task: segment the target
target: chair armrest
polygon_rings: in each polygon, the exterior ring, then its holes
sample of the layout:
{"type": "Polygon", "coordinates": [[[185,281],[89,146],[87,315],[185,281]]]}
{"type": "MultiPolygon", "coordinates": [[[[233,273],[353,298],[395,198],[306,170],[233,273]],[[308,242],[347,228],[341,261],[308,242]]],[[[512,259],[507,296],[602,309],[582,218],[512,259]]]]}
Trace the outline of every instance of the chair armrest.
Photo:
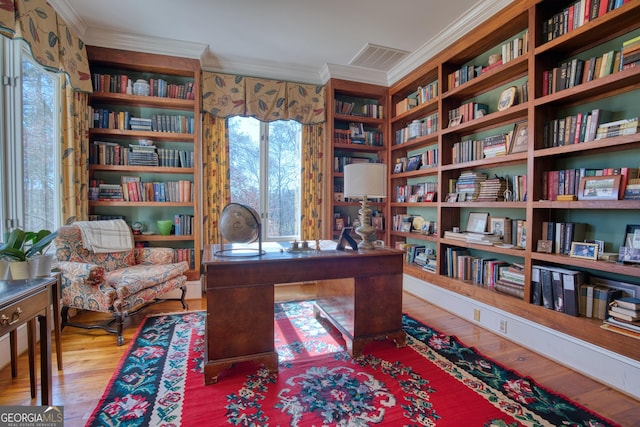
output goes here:
{"type": "Polygon", "coordinates": [[[104,281],[105,273],[104,267],[89,263],[72,262],[62,261],[57,263],[57,266],[62,274],[63,279],[68,281],[91,286],[98,285],[104,281]]]}
{"type": "Polygon", "coordinates": [[[150,247],[143,248],[136,248],[136,264],[150,265],[159,264],[167,264],[174,263],[174,249],[170,248],[150,247]]]}

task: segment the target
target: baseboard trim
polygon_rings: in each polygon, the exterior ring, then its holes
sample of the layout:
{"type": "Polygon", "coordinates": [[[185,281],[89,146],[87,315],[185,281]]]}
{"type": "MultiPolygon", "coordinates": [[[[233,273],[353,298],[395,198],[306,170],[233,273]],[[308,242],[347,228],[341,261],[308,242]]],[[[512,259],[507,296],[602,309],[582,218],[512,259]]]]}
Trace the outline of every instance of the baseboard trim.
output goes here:
{"type": "Polygon", "coordinates": [[[404,275],[403,283],[405,291],[436,305],[462,318],[499,335],[597,381],[609,386],[636,399],[640,399],[640,362],[570,336],[536,323],[466,297],[408,275],[404,275]],[[475,321],[473,317],[474,309],[481,309],[480,321],[475,321]],[[506,322],[508,326],[503,334],[500,330],[501,322],[506,322]]]}

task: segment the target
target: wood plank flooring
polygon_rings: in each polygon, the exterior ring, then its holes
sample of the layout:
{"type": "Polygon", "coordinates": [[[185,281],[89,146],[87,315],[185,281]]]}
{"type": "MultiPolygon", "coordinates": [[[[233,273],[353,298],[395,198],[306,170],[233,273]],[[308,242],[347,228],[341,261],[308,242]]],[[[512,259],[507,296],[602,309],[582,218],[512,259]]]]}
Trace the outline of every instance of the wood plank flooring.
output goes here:
{"type": "MultiPolygon", "coordinates": [[[[461,341],[500,363],[536,380],[541,384],[626,427],[640,427],[640,402],[630,397],[545,358],[409,294],[405,292],[403,304],[405,313],[445,333],[457,336],[461,341]]],[[[139,324],[146,314],[181,311],[181,306],[176,302],[168,302],[152,306],[126,321],[125,346],[115,346],[115,337],[100,330],[88,331],[75,328],[66,328],[62,334],[64,370],[57,371],[54,353],[53,358],[53,404],[64,406],[65,427],[83,426],[100,398],[139,324]]],[[[11,405],[40,405],[39,392],[35,400],[30,400],[29,389],[28,362],[26,353],[19,357],[19,377],[12,379],[9,365],[0,370],[0,406],[11,405]]],[[[276,286],[276,301],[310,299],[314,297],[313,285],[292,286],[276,286]]],[[[86,321],[109,317],[99,314],[82,312],[73,320],[86,321]]],[[[191,310],[205,309],[206,298],[188,301],[191,310]]]]}

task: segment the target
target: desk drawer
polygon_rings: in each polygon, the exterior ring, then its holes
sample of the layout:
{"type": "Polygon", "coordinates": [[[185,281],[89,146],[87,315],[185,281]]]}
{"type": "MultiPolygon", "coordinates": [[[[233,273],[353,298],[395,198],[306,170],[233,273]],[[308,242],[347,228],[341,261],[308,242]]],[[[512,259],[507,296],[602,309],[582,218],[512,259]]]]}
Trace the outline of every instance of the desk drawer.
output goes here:
{"type": "Polygon", "coordinates": [[[22,324],[49,306],[49,289],[47,288],[36,293],[4,307],[0,311],[0,336],[4,335],[22,324]]]}

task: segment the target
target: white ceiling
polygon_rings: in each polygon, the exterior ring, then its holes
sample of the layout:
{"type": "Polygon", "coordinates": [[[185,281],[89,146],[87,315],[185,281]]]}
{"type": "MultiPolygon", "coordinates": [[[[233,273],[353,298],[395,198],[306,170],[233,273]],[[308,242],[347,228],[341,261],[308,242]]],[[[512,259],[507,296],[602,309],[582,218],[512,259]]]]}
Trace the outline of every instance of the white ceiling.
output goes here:
{"type": "Polygon", "coordinates": [[[491,17],[512,0],[220,0],[50,0],[50,3],[86,44],[196,58],[200,58],[203,69],[214,71],[318,84],[334,77],[385,85],[393,83],[456,39],[491,17]],[[369,45],[394,49],[406,54],[395,64],[353,65],[353,59],[369,45]]]}

